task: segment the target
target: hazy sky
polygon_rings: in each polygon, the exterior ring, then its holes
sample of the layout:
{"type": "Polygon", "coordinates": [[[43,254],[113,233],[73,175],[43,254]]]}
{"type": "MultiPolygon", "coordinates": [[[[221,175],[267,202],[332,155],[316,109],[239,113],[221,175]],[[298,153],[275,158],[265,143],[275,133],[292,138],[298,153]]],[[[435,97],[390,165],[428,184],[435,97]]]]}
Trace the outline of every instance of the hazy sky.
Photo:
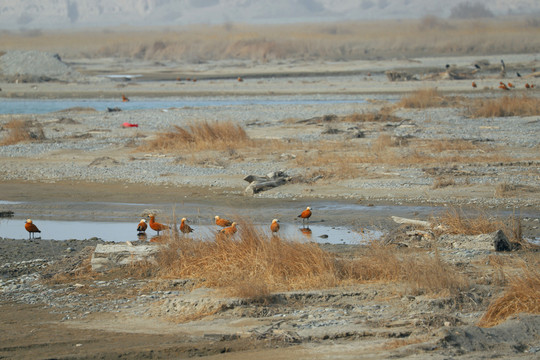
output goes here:
{"type": "MultiPolygon", "coordinates": [[[[217,24],[230,22],[263,23],[304,22],[421,18],[428,15],[447,18],[455,7],[466,0],[298,0],[114,0],[0,0],[0,28],[14,30],[20,29],[84,27],[130,25],[170,26],[197,23],[217,24]]],[[[471,0],[469,4],[478,4],[495,15],[504,15],[515,13],[540,16],[540,0],[471,0]]]]}

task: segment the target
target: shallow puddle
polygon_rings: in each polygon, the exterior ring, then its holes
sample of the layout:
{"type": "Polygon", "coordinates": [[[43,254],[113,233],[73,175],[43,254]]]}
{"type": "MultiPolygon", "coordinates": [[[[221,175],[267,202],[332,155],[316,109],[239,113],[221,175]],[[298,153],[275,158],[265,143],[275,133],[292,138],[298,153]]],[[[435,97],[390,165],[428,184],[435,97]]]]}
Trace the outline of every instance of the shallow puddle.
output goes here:
{"type": "MultiPolygon", "coordinates": [[[[97,238],[107,241],[119,242],[145,240],[149,240],[157,234],[154,230],[148,229],[145,236],[138,236],[136,229],[139,223],[125,222],[66,221],[52,220],[40,220],[34,222],[42,232],[36,234],[36,238],[60,240],[97,238]]],[[[295,241],[308,241],[320,243],[341,244],[361,244],[377,239],[382,235],[380,231],[365,229],[361,232],[356,232],[343,227],[328,226],[317,224],[312,224],[304,227],[300,225],[291,223],[281,223],[279,235],[283,238],[295,241]]],[[[25,220],[19,219],[0,219],[0,237],[18,239],[28,238],[28,234],[24,227],[25,220]]],[[[187,236],[199,239],[214,239],[220,228],[215,225],[202,225],[190,224],[195,231],[187,236]]],[[[268,225],[254,225],[264,234],[271,235],[268,225]]]]}

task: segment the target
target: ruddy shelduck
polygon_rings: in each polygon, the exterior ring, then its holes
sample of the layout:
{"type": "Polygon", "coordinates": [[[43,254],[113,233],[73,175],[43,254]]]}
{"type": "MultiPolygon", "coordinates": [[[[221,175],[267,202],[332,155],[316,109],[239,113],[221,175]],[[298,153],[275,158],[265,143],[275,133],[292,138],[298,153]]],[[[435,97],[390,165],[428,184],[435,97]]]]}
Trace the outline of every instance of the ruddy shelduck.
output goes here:
{"type": "Polygon", "coordinates": [[[145,232],[147,228],[147,224],[145,219],[141,219],[137,227],[137,230],[140,234],[141,233],[145,232]]]}
{"type": "Polygon", "coordinates": [[[270,227],[272,233],[275,234],[279,231],[280,228],[279,221],[278,219],[273,219],[271,224],[270,227]]]}
{"type": "Polygon", "coordinates": [[[193,230],[187,223],[186,224],[187,220],[186,218],[182,218],[181,221],[180,227],[180,231],[185,234],[192,232],[193,232],[193,230]]]}
{"type": "Polygon", "coordinates": [[[159,232],[162,231],[169,229],[169,226],[164,224],[159,223],[155,221],[155,216],[154,214],[150,214],[149,217],[150,218],[149,223],[150,228],[156,231],[159,236],[159,232]]]}
{"type": "Polygon", "coordinates": [[[220,233],[226,235],[232,235],[236,233],[237,232],[236,223],[237,222],[233,222],[230,227],[226,227],[220,230],[220,233]]]}
{"type": "Polygon", "coordinates": [[[472,87],[475,88],[477,88],[477,84],[473,81],[472,83],[472,87]]]}
{"type": "Polygon", "coordinates": [[[509,90],[511,89],[507,87],[507,85],[502,82],[500,82],[499,88],[505,90],[509,90]]]}
{"type": "Polygon", "coordinates": [[[215,221],[216,225],[223,227],[227,227],[232,225],[232,221],[226,219],[220,218],[220,217],[216,215],[215,217],[215,221]]]}
{"type": "Polygon", "coordinates": [[[304,221],[308,221],[310,217],[312,214],[311,208],[308,206],[298,217],[302,218],[302,222],[304,223],[304,221]]]}
{"type": "Polygon", "coordinates": [[[27,219],[25,224],[25,228],[28,232],[29,234],[29,239],[31,238],[35,238],[35,233],[41,233],[41,232],[35,224],[34,225],[31,219],[27,219]]]}
{"type": "Polygon", "coordinates": [[[528,83],[526,83],[525,86],[525,88],[529,89],[530,88],[530,84],[528,83]]]}
{"type": "Polygon", "coordinates": [[[127,102],[130,101],[129,98],[127,98],[123,93],[122,95],[122,100],[123,102],[127,102]]]}

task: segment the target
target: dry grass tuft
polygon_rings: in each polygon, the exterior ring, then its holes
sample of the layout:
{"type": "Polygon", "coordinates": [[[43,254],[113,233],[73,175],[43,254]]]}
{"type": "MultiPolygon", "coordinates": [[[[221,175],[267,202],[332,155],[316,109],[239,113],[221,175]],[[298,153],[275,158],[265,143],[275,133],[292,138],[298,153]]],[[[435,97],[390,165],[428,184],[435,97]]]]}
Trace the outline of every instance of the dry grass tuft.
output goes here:
{"type": "Polygon", "coordinates": [[[336,285],[337,280],[332,256],[319,248],[317,244],[285,241],[277,237],[270,237],[261,233],[251,224],[240,220],[238,233],[232,237],[218,236],[214,239],[200,240],[193,240],[185,238],[170,240],[159,259],[162,276],[196,278],[203,286],[219,288],[231,295],[248,297],[254,299],[263,298],[273,291],[327,287],[336,285]]]}
{"type": "Polygon", "coordinates": [[[405,284],[407,289],[415,294],[424,293],[440,295],[454,294],[469,285],[466,278],[450,265],[443,262],[438,254],[432,255],[422,252],[396,252],[395,247],[383,246],[375,242],[353,259],[345,259],[321,249],[318,244],[293,241],[263,234],[251,224],[240,220],[238,233],[231,237],[224,237],[216,235],[216,239],[196,239],[174,236],[167,241],[158,259],[159,278],[185,278],[192,279],[200,286],[219,289],[228,295],[264,302],[272,292],[281,291],[318,289],[365,282],[393,282],[405,284]]]}
{"type": "Polygon", "coordinates": [[[230,121],[220,122],[201,121],[189,125],[185,128],[175,126],[171,131],[158,133],[156,138],[148,141],[141,148],[146,151],[176,151],[189,149],[190,150],[222,150],[227,149],[231,150],[240,147],[253,145],[253,142],[241,126],[230,121]]]}
{"type": "Polygon", "coordinates": [[[431,107],[437,107],[446,106],[450,101],[440,94],[438,90],[434,88],[430,88],[426,89],[421,89],[414,91],[410,94],[404,97],[398,102],[396,106],[400,107],[409,108],[418,108],[423,109],[431,107]]]}
{"type": "Polygon", "coordinates": [[[521,219],[515,214],[506,219],[496,219],[489,217],[484,211],[479,211],[472,215],[467,215],[463,210],[452,207],[447,210],[431,222],[441,224],[445,233],[454,234],[475,235],[491,233],[499,230],[503,231],[510,241],[526,245],[523,241],[521,219]]]}
{"type": "Polygon", "coordinates": [[[501,98],[493,99],[475,99],[469,107],[468,112],[472,118],[495,117],[524,116],[535,116],[540,115],[540,99],[524,95],[520,97],[516,96],[505,96],[501,98]]]}
{"type": "Polygon", "coordinates": [[[461,209],[452,207],[448,209],[437,218],[436,222],[440,223],[446,229],[445,232],[452,234],[476,235],[489,233],[506,228],[506,224],[501,220],[495,220],[487,216],[487,214],[481,211],[473,215],[468,215],[461,209]]]}
{"type": "Polygon", "coordinates": [[[433,183],[432,188],[432,189],[445,188],[443,187],[453,186],[456,184],[455,180],[452,178],[444,177],[440,176],[436,178],[435,179],[433,183]]]}
{"type": "Polygon", "coordinates": [[[381,111],[375,112],[359,113],[355,113],[351,114],[341,117],[341,121],[346,122],[354,123],[361,122],[398,122],[404,120],[392,114],[393,109],[389,107],[385,107],[380,110],[381,111]]]}
{"type": "Polygon", "coordinates": [[[35,123],[30,120],[26,120],[16,119],[17,120],[12,120],[4,125],[5,128],[9,130],[8,134],[0,143],[0,145],[11,145],[23,142],[44,140],[45,138],[44,131],[39,123],[35,123]]]}
{"type": "Polygon", "coordinates": [[[344,270],[348,278],[362,281],[387,282],[395,282],[402,283],[414,294],[430,294],[447,296],[456,293],[469,286],[468,280],[451,265],[444,263],[437,252],[432,256],[422,252],[405,252],[398,254],[393,246],[384,246],[374,242],[365,254],[350,262],[345,263],[344,270]]]}
{"type": "Polygon", "coordinates": [[[484,327],[491,327],[499,324],[503,322],[511,316],[516,314],[523,313],[540,314],[540,271],[536,268],[525,268],[522,275],[512,279],[508,287],[502,296],[495,300],[488,308],[486,312],[480,320],[479,326],[484,327]]]}

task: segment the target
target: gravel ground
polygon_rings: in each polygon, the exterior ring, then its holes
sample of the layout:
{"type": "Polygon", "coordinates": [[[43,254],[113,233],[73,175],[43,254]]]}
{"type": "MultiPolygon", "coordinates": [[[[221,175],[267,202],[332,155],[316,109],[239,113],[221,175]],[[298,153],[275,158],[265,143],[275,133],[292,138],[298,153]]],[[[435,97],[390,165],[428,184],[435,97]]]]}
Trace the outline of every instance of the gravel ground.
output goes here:
{"type": "MultiPolygon", "coordinates": [[[[281,90],[288,92],[292,101],[306,99],[306,91],[329,93],[330,102],[306,105],[293,104],[239,105],[195,108],[191,107],[111,112],[75,109],[47,114],[0,115],[0,139],[8,133],[5,125],[16,117],[31,121],[34,132],[44,131],[42,140],[21,144],[0,146],[0,191],[2,195],[0,209],[12,208],[34,218],[41,215],[101,218],[104,202],[115,216],[125,204],[181,204],[187,199],[212,209],[237,209],[256,215],[270,211],[293,217],[300,203],[324,204],[325,213],[317,213],[319,221],[353,227],[392,216],[400,204],[425,205],[404,210],[413,217],[427,217],[432,206],[462,205],[523,214],[523,233],[530,238],[538,237],[540,215],[538,141],[540,126],[538,116],[469,120],[458,107],[396,111],[401,122],[360,124],[365,138],[350,139],[359,129],[340,122],[324,124],[310,119],[330,114],[341,115],[376,110],[387,103],[378,101],[359,104],[338,103],[340,88],[388,95],[438,83],[447,94],[470,94],[470,82],[386,84],[384,80],[328,78],[305,81],[288,78],[256,83],[251,87],[259,94],[275,94],[281,90]],[[166,154],[136,150],[144,140],[175,125],[183,126],[199,119],[232,120],[243,125],[251,138],[295,139],[305,143],[334,139],[365,145],[373,142],[383,133],[398,139],[455,139],[493,145],[486,151],[506,155],[513,160],[487,163],[465,162],[442,166],[366,164],[361,177],[346,180],[322,179],[312,182],[295,182],[249,197],[244,195],[244,175],[261,175],[283,169],[291,176],[301,176],[311,170],[291,161],[295,156],[288,151],[216,161],[213,152],[202,162],[187,161],[193,154],[166,154]],[[434,189],[433,182],[442,175],[455,179],[456,185],[434,189]],[[511,184],[515,190],[504,196],[494,196],[497,184],[511,184]],[[346,205],[364,205],[369,211],[356,212],[346,205]],[[139,128],[121,128],[122,122],[139,123],[139,128]],[[322,133],[330,127],[341,131],[334,135],[322,133]],[[76,211],[82,203],[86,210],[76,211]]],[[[443,248],[427,254],[440,257],[467,273],[478,274],[474,285],[455,295],[431,296],[392,284],[362,284],[349,288],[277,293],[266,304],[224,297],[184,279],[158,280],[135,276],[126,270],[98,275],[88,273],[88,259],[99,239],[78,241],[0,239],[0,331],[8,337],[6,345],[0,345],[0,358],[171,358],[212,355],[237,359],[324,358],[378,358],[439,359],[536,358],[540,351],[538,315],[521,314],[490,330],[475,326],[491,301],[504,290],[493,265],[535,260],[539,253],[529,250],[507,253],[479,250],[443,248]],[[210,314],[201,318],[189,318],[205,310],[210,314]]],[[[103,96],[130,90],[142,98],[176,94],[187,90],[187,85],[153,82],[127,85],[104,80],[78,79],[52,55],[17,53],[0,57],[4,77],[20,83],[2,83],[2,96],[11,97],[103,96]],[[68,75],[78,83],[23,83],[36,76],[58,77],[68,75]],[[35,74],[18,69],[17,55],[35,59],[25,68],[45,66],[35,74]]],[[[238,83],[198,82],[205,95],[221,89],[237,96],[238,83]]],[[[337,246],[326,246],[328,250],[344,256],[357,256],[364,248],[337,246]]],[[[502,94],[486,89],[470,96],[496,97],[502,94]]],[[[479,146],[477,153],[487,152],[479,146]]]]}

